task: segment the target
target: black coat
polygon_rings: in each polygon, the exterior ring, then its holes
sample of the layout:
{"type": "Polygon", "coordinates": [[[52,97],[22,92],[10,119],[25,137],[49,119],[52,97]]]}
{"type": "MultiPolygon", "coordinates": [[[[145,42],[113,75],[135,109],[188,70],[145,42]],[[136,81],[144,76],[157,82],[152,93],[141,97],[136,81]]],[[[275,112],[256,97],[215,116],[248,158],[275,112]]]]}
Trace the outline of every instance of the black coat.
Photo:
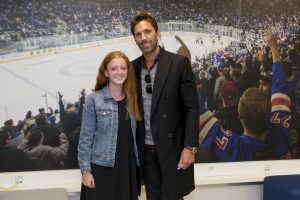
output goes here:
{"type": "Polygon", "coordinates": [[[11,172],[28,171],[33,169],[33,163],[25,153],[25,152],[19,149],[17,149],[9,147],[4,147],[0,148],[0,172],[11,172]]]}
{"type": "MultiPolygon", "coordinates": [[[[150,123],[154,142],[161,168],[163,178],[163,185],[166,190],[167,195],[172,199],[177,199],[188,194],[195,188],[194,181],[194,168],[192,164],[187,170],[177,170],[177,166],[182,151],[185,146],[197,146],[199,134],[199,107],[197,99],[197,93],[194,74],[193,74],[189,60],[185,57],[166,51],[160,47],[160,51],[155,79],[153,88],[150,123]]],[[[145,128],[143,123],[138,124],[138,132],[137,139],[141,164],[143,160],[143,151],[145,140],[145,128]]],[[[141,84],[141,70],[141,56],[132,62],[135,68],[140,93],[139,98],[142,113],[143,115],[141,84]]]]}

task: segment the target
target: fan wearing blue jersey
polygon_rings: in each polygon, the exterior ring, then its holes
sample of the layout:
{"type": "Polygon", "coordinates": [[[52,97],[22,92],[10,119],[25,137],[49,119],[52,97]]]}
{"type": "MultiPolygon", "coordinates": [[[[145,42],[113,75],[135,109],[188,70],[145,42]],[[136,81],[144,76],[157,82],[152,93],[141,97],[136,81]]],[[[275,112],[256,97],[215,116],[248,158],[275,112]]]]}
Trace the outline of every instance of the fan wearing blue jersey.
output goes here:
{"type": "Polygon", "coordinates": [[[204,148],[208,149],[213,160],[222,162],[231,161],[248,161],[272,159],[287,159],[291,158],[290,153],[291,142],[290,127],[290,121],[291,117],[290,108],[290,100],[286,93],[286,85],[284,72],[277,46],[277,39],[272,33],[270,28],[267,37],[267,43],[270,47],[273,53],[273,64],[272,69],[273,73],[272,88],[272,94],[271,101],[265,93],[257,88],[248,88],[243,94],[240,99],[238,107],[239,117],[244,129],[243,135],[241,136],[228,130],[223,129],[219,120],[215,118],[213,113],[209,111],[204,111],[200,118],[200,129],[199,142],[204,148]]]}

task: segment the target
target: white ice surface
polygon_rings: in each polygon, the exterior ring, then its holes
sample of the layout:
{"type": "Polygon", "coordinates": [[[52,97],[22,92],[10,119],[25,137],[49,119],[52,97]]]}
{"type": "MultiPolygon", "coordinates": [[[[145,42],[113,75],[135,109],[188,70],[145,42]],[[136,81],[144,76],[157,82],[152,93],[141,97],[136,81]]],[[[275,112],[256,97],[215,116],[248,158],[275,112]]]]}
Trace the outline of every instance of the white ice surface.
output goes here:
{"type": "MultiPolygon", "coordinates": [[[[65,102],[73,102],[78,100],[80,89],[85,88],[88,95],[94,86],[99,66],[102,60],[107,53],[116,50],[122,51],[132,60],[141,55],[141,53],[131,36],[122,41],[109,42],[98,47],[75,49],[71,51],[67,52],[19,60],[12,60],[8,62],[0,60],[0,128],[5,120],[9,119],[13,119],[16,124],[18,120],[23,120],[28,110],[32,111],[35,116],[38,112],[38,108],[45,108],[47,99],[47,104],[54,109],[58,108],[57,90],[64,94],[63,98],[65,102]],[[45,99],[45,93],[47,94],[45,99]]],[[[214,47],[212,44],[212,35],[202,34],[204,45],[196,44],[195,39],[196,33],[178,33],[179,36],[189,48],[192,55],[192,61],[197,56],[207,55],[211,49],[218,49],[227,45],[231,41],[236,39],[226,37],[222,37],[222,44],[215,38],[216,42],[214,47]]],[[[176,33],[162,33],[162,40],[166,50],[176,52],[180,45],[174,37],[176,33]]]]}

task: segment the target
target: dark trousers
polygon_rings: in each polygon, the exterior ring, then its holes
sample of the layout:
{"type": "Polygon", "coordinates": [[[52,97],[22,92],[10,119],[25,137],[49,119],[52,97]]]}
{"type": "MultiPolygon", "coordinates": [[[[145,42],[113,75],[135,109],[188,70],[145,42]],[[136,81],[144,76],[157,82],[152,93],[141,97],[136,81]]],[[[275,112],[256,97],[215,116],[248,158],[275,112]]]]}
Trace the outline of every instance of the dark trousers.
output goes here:
{"type": "MultiPolygon", "coordinates": [[[[162,184],[162,174],[160,164],[158,158],[157,153],[154,146],[145,145],[143,163],[143,180],[145,185],[146,193],[146,199],[149,200],[172,200],[170,199],[169,199],[162,184]]],[[[181,198],[177,200],[183,200],[183,198],[181,198]]]]}

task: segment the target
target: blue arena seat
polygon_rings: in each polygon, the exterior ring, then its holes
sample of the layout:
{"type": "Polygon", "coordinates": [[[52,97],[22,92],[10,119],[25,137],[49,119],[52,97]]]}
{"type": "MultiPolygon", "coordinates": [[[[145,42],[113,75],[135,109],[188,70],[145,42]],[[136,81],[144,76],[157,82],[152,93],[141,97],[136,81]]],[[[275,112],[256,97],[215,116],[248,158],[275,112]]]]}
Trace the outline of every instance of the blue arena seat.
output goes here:
{"type": "Polygon", "coordinates": [[[283,175],[281,176],[271,176],[265,177],[264,182],[264,190],[263,192],[264,200],[300,200],[300,175],[283,175]]]}

